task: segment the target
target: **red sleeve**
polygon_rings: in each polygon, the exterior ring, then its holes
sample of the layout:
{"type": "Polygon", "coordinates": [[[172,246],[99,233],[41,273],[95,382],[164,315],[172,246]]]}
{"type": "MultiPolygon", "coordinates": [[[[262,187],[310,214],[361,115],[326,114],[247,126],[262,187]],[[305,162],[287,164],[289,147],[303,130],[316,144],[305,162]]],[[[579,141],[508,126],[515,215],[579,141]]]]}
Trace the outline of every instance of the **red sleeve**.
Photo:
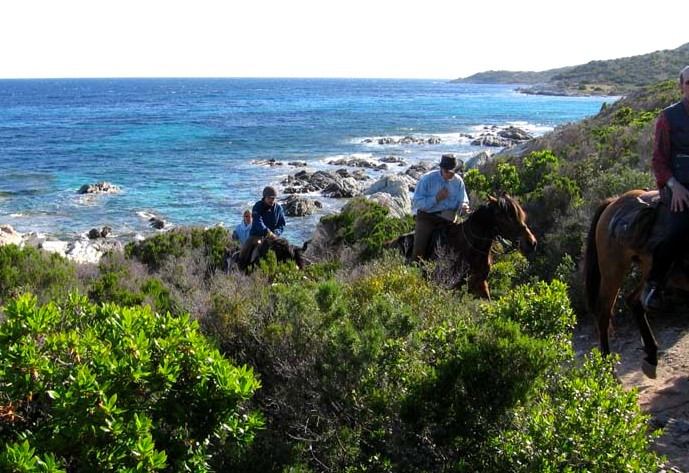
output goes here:
{"type": "Polygon", "coordinates": [[[655,132],[655,138],[653,154],[651,162],[651,168],[655,176],[657,188],[661,190],[672,176],[671,166],[670,161],[671,155],[670,126],[665,113],[661,113],[656,121],[655,132]]]}

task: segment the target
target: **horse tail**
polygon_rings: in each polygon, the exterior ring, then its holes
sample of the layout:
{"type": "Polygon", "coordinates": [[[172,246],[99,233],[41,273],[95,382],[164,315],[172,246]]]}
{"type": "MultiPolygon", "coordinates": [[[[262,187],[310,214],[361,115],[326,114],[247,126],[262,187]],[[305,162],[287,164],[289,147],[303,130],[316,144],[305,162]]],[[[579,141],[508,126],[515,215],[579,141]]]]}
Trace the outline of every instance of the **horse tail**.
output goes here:
{"type": "Polygon", "coordinates": [[[598,223],[603,212],[611,203],[614,199],[608,199],[599,205],[594,214],[586,240],[586,244],[584,256],[584,272],[586,302],[588,310],[596,319],[598,311],[601,275],[598,258],[598,251],[596,243],[596,231],[598,223]]]}

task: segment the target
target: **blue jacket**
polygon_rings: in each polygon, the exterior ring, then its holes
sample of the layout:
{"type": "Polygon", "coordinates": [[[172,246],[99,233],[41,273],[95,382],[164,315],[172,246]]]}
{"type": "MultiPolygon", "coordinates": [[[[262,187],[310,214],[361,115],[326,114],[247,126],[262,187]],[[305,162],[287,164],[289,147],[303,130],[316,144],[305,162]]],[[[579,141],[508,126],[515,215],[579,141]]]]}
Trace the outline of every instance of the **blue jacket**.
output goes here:
{"type": "Polygon", "coordinates": [[[235,235],[240,244],[243,244],[250,235],[250,231],[252,227],[252,224],[246,225],[243,221],[237,224],[233,232],[233,238],[235,238],[235,235]]]}
{"type": "Polygon", "coordinates": [[[284,231],[285,221],[284,212],[280,204],[279,205],[276,201],[272,207],[267,206],[263,200],[260,200],[253,206],[252,213],[253,220],[250,235],[253,236],[264,237],[270,230],[278,237],[284,231]]]}

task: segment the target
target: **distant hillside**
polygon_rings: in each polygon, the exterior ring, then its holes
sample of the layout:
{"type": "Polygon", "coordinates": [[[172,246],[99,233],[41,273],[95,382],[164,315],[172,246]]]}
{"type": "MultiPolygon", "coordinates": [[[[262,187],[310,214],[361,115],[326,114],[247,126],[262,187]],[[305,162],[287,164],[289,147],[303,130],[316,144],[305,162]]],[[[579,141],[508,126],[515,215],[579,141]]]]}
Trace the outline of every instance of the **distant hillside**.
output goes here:
{"type": "Polygon", "coordinates": [[[641,55],[609,60],[595,61],[580,65],[538,72],[512,71],[487,71],[451,81],[462,83],[502,83],[531,84],[518,90],[525,93],[549,95],[626,95],[643,86],[647,86],[676,76],[683,67],[689,64],[689,42],[675,49],[658,51],[641,55]]]}
{"type": "Polygon", "coordinates": [[[555,75],[564,73],[573,67],[569,67],[538,72],[528,71],[512,71],[502,70],[481,72],[464,78],[457,79],[450,82],[457,83],[497,84],[536,84],[549,81],[555,75]]]}

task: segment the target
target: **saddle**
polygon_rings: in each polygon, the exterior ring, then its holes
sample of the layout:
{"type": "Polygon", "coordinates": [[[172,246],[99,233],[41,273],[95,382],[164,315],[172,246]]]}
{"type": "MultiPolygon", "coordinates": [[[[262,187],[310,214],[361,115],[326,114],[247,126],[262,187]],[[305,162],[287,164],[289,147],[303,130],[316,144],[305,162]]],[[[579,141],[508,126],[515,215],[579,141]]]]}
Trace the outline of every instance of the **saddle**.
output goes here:
{"type": "Polygon", "coordinates": [[[613,215],[609,222],[608,229],[610,235],[619,241],[621,245],[637,250],[645,250],[651,252],[666,238],[666,230],[669,224],[670,216],[670,210],[668,197],[655,190],[646,192],[620,206],[613,215]]]}
{"type": "Polygon", "coordinates": [[[427,257],[434,252],[436,248],[441,247],[447,244],[448,238],[449,226],[443,226],[438,228],[433,231],[427,248],[425,253],[427,257]]]}
{"type": "MultiPolygon", "coordinates": [[[[408,263],[411,261],[413,250],[415,232],[412,231],[401,236],[385,245],[388,248],[392,248],[396,247],[406,258],[408,263]]],[[[436,248],[442,245],[446,245],[448,240],[449,225],[434,229],[423,257],[427,258],[431,257],[436,248]]]]}

